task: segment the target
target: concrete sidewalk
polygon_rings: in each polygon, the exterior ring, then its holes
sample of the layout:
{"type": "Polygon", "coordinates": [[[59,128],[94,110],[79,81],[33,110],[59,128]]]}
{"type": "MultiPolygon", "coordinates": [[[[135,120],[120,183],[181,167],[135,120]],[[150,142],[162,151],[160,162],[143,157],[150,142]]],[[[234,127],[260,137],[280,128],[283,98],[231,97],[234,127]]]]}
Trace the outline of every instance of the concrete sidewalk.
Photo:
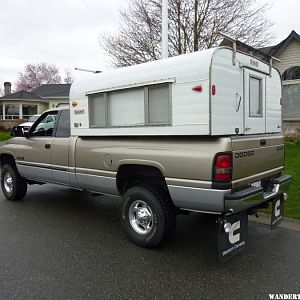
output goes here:
{"type": "MultiPolygon", "coordinates": [[[[285,217],[284,218],[278,227],[279,227],[300,232],[300,220],[293,219],[285,217]]],[[[249,221],[263,224],[270,225],[271,223],[271,215],[263,213],[260,213],[258,214],[259,218],[257,218],[254,216],[249,216],[249,221]]]]}

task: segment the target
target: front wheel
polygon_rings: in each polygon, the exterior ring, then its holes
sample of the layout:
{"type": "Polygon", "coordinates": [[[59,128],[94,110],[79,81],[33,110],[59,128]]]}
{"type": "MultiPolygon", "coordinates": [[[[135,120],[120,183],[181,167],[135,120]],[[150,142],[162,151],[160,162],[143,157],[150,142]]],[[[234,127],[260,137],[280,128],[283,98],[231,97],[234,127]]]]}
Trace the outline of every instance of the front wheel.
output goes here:
{"type": "Polygon", "coordinates": [[[25,179],[21,177],[16,168],[8,164],[6,164],[2,167],[1,174],[1,186],[3,193],[7,200],[14,201],[22,200],[25,196],[27,192],[27,183],[25,179]]]}
{"type": "Polygon", "coordinates": [[[167,239],[171,235],[175,228],[176,220],[176,211],[168,193],[158,187],[152,186],[137,186],[129,189],[123,196],[122,209],[122,226],[129,239],[137,245],[147,248],[153,248],[157,246],[167,239]]]}

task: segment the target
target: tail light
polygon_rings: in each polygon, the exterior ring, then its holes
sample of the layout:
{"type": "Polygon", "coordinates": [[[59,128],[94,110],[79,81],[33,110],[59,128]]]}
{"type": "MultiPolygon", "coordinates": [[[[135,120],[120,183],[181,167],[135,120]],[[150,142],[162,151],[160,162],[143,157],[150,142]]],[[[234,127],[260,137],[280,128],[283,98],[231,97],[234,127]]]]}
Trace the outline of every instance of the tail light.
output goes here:
{"type": "Polygon", "coordinates": [[[213,170],[213,181],[231,181],[232,177],[232,154],[230,153],[220,153],[215,156],[213,170]]]}

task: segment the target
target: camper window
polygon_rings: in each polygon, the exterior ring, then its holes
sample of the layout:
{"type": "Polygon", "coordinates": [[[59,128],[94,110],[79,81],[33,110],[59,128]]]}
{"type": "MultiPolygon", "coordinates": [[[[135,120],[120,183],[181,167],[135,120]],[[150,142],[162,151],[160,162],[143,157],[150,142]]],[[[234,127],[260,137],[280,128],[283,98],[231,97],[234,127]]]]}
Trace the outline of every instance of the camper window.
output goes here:
{"type": "Polygon", "coordinates": [[[250,115],[250,117],[262,117],[262,88],[261,79],[254,77],[250,76],[250,82],[249,89],[250,95],[249,99],[250,103],[249,102],[250,111],[249,109],[250,115]]]}
{"type": "Polygon", "coordinates": [[[110,122],[109,126],[137,126],[145,124],[144,111],[144,87],[139,89],[131,89],[108,93],[109,117],[110,122]]]}
{"type": "Polygon", "coordinates": [[[150,125],[161,124],[169,124],[170,122],[170,109],[169,107],[170,101],[169,85],[161,85],[159,86],[155,86],[149,87],[148,96],[149,105],[148,103],[149,113],[149,123],[150,125]]]}
{"type": "Polygon", "coordinates": [[[107,122],[106,119],[107,103],[106,94],[98,94],[90,96],[90,109],[91,113],[90,115],[91,119],[90,122],[93,127],[105,127],[107,122]]]}
{"type": "Polygon", "coordinates": [[[142,126],[165,125],[169,125],[171,122],[171,99],[170,84],[165,84],[161,85],[154,85],[137,88],[124,89],[120,90],[89,95],[90,119],[90,127],[121,127],[142,126]]]}

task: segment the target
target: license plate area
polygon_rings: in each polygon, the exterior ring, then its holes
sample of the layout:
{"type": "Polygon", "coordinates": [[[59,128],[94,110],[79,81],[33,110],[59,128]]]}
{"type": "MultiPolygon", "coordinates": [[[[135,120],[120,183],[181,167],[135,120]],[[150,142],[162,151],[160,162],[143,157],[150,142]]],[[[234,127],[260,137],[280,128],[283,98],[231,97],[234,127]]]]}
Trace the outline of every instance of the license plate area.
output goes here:
{"type": "Polygon", "coordinates": [[[264,199],[267,199],[277,194],[279,189],[279,185],[277,184],[275,184],[270,181],[257,181],[252,183],[251,182],[251,186],[259,188],[262,187],[263,189],[263,195],[264,199]]]}
{"type": "Polygon", "coordinates": [[[251,183],[251,186],[259,188],[260,187],[262,187],[262,182],[261,181],[258,181],[251,183]]]}

